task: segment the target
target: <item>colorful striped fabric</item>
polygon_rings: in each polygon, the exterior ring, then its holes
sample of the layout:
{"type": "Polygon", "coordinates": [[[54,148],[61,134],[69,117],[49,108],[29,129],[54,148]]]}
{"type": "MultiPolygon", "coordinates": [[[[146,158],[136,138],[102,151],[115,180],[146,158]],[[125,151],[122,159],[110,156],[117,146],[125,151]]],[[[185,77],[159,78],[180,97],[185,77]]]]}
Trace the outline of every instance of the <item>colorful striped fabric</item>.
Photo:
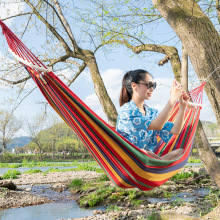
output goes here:
{"type": "MultiPolygon", "coordinates": [[[[106,174],[113,183],[120,187],[127,188],[138,188],[145,191],[150,190],[161,185],[178,172],[187,162],[192,146],[201,108],[204,83],[197,88],[189,92],[193,103],[198,104],[193,107],[186,110],[184,126],[180,135],[173,135],[170,141],[166,144],[158,138],[158,144],[155,152],[159,155],[163,155],[175,149],[184,148],[184,153],[178,159],[171,161],[156,160],[130,143],[116,132],[114,128],[109,125],[87,106],[51,71],[39,61],[37,57],[33,55],[7,27],[0,21],[4,33],[11,50],[19,57],[33,64],[32,67],[26,62],[24,66],[35,82],[49,103],[60,116],[77,134],[106,174]],[[49,71],[41,72],[35,65],[44,68],[49,71]]],[[[177,102],[170,117],[170,121],[174,122],[179,110],[179,105],[177,102]]]]}

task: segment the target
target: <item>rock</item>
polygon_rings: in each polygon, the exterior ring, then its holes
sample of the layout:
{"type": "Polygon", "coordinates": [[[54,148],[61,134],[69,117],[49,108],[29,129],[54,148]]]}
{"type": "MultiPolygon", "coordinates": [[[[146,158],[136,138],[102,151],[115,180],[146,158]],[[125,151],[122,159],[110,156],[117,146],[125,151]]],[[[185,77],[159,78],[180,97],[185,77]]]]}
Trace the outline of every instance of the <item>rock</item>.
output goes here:
{"type": "Polygon", "coordinates": [[[164,210],[168,210],[172,208],[171,207],[170,205],[167,205],[163,207],[164,210]]]}
{"type": "Polygon", "coordinates": [[[98,210],[93,210],[93,214],[96,215],[98,214],[98,210]]]}
{"type": "Polygon", "coordinates": [[[193,207],[185,206],[180,207],[182,206],[176,208],[176,212],[180,214],[184,214],[187,215],[191,213],[194,213],[195,209],[193,207]]]}
{"type": "Polygon", "coordinates": [[[89,207],[89,205],[88,201],[85,201],[82,205],[82,207],[89,207]]]}
{"type": "Polygon", "coordinates": [[[32,190],[32,188],[30,187],[28,187],[26,188],[25,189],[26,192],[31,192],[32,190]]]}
{"type": "Polygon", "coordinates": [[[51,188],[65,188],[66,186],[66,185],[61,183],[57,183],[53,185],[52,184],[51,188]]]}
{"type": "Polygon", "coordinates": [[[100,210],[93,210],[93,214],[95,215],[100,214],[102,214],[102,211],[100,210]]]}
{"type": "Polygon", "coordinates": [[[148,204],[148,207],[151,208],[155,208],[155,204],[148,204]]]}
{"type": "Polygon", "coordinates": [[[156,204],[156,208],[159,209],[163,206],[163,202],[159,202],[156,204]]]}
{"type": "Polygon", "coordinates": [[[126,205],[126,207],[130,207],[131,205],[131,203],[129,201],[126,205]]]}
{"type": "Polygon", "coordinates": [[[65,184],[61,183],[57,183],[53,185],[50,187],[50,188],[58,192],[61,192],[67,189],[67,186],[65,184]]]}
{"type": "Polygon", "coordinates": [[[1,182],[0,183],[0,187],[4,187],[9,189],[10,190],[16,190],[17,186],[11,181],[3,181],[1,182]]]}

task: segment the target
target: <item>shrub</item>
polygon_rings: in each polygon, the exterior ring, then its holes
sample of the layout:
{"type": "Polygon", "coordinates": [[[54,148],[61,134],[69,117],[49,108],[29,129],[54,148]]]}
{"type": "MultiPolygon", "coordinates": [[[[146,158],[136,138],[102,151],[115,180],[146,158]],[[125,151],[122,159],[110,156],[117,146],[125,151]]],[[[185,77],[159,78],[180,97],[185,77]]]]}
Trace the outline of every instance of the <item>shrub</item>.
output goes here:
{"type": "Polygon", "coordinates": [[[83,180],[78,178],[74,179],[73,179],[69,186],[72,190],[76,190],[80,189],[83,184],[83,180]]]}
{"type": "Polygon", "coordinates": [[[19,171],[15,170],[9,170],[3,175],[3,179],[15,179],[19,177],[16,175],[21,175],[21,173],[19,171]]]}

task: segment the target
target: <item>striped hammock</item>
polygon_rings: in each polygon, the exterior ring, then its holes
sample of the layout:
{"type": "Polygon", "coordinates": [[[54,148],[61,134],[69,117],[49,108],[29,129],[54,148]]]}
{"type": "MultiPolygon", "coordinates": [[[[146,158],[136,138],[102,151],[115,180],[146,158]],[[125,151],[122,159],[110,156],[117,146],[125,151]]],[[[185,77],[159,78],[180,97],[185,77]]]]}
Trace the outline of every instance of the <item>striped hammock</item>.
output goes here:
{"type": "MultiPolygon", "coordinates": [[[[161,185],[178,172],[187,162],[192,146],[199,117],[200,111],[202,107],[202,100],[204,83],[197,88],[189,92],[191,100],[194,104],[193,107],[187,109],[185,115],[185,120],[183,128],[180,135],[173,135],[169,142],[165,143],[158,137],[158,143],[154,150],[157,155],[162,156],[173,150],[180,148],[184,148],[184,152],[177,160],[167,161],[159,160],[155,159],[132,144],[119,134],[109,125],[103,120],[84,103],[46,66],[18,39],[1,20],[0,24],[9,46],[9,50],[15,58],[21,62],[35,82],[49,103],[60,116],[77,134],[106,174],[113,183],[120,187],[127,188],[138,188],[145,191],[150,190],[161,185]]],[[[179,103],[177,102],[170,117],[169,121],[174,122],[179,110],[179,103]]]]}

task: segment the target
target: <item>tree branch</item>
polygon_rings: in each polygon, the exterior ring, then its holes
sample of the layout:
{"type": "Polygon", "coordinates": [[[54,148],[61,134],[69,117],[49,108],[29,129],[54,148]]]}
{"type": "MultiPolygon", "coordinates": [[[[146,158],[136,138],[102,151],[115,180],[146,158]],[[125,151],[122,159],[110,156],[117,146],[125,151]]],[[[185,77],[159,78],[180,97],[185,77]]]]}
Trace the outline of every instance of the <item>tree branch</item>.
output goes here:
{"type": "Polygon", "coordinates": [[[73,83],[80,74],[85,68],[86,67],[86,63],[84,61],[83,64],[79,67],[79,71],[75,74],[72,80],[71,79],[68,85],[68,87],[73,83]]]}
{"type": "Polygon", "coordinates": [[[161,53],[162,53],[168,56],[167,57],[166,59],[169,59],[171,62],[172,67],[175,77],[178,81],[180,81],[181,73],[181,62],[179,57],[178,52],[176,48],[171,46],[158,45],[152,44],[146,44],[138,46],[134,46],[129,43],[126,41],[116,40],[112,40],[112,42],[123,44],[130,49],[135,53],[138,54],[144,51],[149,51],[161,53]]]}
{"type": "MultiPolygon", "coordinates": [[[[41,61],[44,62],[52,62],[47,66],[52,66],[57,63],[60,62],[72,64],[77,65],[75,66],[80,67],[80,64],[73,60],[65,60],[69,58],[64,59],[63,60],[61,56],[60,58],[54,59],[45,59],[41,61]]],[[[62,57],[68,56],[66,55],[62,57]]]]}
{"type": "Polygon", "coordinates": [[[31,8],[33,10],[33,14],[34,12],[37,16],[47,27],[54,35],[61,43],[63,46],[67,54],[70,54],[72,52],[68,45],[63,38],[62,38],[51,24],[45,20],[36,8],[37,7],[34,7],[32,3],[31,4],[29,0],[24,0],[31,8]]]}
{"type": "Polygon", "coordinates": [[[168,62],[169,60],[169,56],[165,56],[165,58],[159,61],[158,64],[160,66],[161,66],[168,62]]]}
{"type": "Polygon", "coordinates": [[[67,21],[64,16],[61,9],[59,4],[57,0],[53,0],[56,7],[58,11],[59,17],[61,20],[61,22],[68,35],[69,36],[74,48],[74,52],[77,53],[79,49],[75,39],[72,32],[68,22],[67,21]]]}
{"type": "Polygon", "coordinates": [[[12,81],[5,79],[1,77],[0,76],[0,80],[4,81],[10,84],[15,85],[26,81],[32,77],[30,76],[27,77],[17,81],[12,81]]]}
{"type": "Polygon", "coordinates": [[[50,65],[49,63],[48,66],[54,66],[56,63],[61,62],[65,62],[66,60],[67,59],[71,56],[69,55],[66,55],[62,56],[56,59],[46,59],[42,61],[45,62],[50,61],[50,65]]]}
{"type": "Polygon", "coordinates": [[[15,15],[2,19],[0,20],[4,21],[12,18],[21,16],[31,14],[35,14],[32,12],[26,12],[28,13],[23,13],[15,15]]]}

